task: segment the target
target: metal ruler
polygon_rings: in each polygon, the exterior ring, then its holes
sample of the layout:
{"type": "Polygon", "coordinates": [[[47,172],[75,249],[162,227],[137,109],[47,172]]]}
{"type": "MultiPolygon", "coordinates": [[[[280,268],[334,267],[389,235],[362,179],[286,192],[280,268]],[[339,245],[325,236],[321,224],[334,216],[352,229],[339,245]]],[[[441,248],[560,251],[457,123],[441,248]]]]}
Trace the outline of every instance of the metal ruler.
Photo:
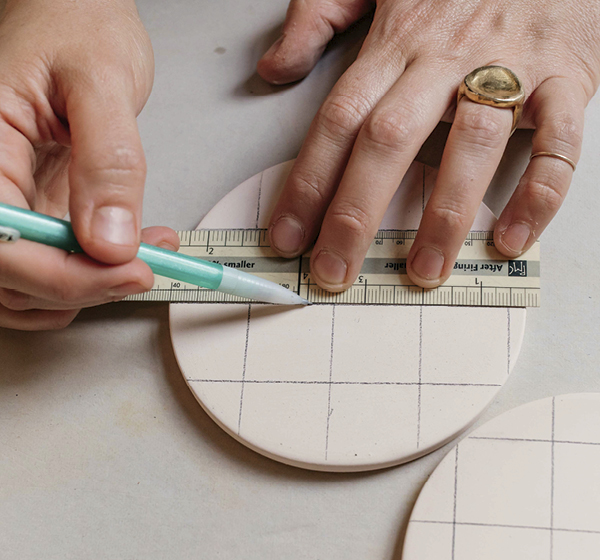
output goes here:
{"type": "MultiPolygon", "coordinates": [[[[452,275],[444,285],[428,291],[411,283],[406,273],[406,259],[417,232],[413,230],[380,230],[371,245],[360,273],[354,284],[346,292],[333,294],[320,289],[312,279],[309,267],[310,253],[291,260],[278,257],[270,247],[266,229],[205,229],[179,232],[181,243],[181,253],[231,266],[276,282],[316,304],[393,305],[497,306],[504,307],[537,307],[540,303],[540,251],[538,242],[525,254],[515,260],[508,260],[495,249],[492,232],[470,232],[461,249],[452,275]]],[[[149,292],[128,297],[128,301],[158,301],[204,303],[248,301],[241,298],[156,276],[153,289],[149,292]]]]}

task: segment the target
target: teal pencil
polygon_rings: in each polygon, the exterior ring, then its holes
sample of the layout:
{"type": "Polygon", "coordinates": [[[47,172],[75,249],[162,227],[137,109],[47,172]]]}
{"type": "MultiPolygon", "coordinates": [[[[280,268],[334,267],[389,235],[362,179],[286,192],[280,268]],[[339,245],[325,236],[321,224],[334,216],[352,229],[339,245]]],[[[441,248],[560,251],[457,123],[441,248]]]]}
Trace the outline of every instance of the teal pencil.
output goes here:
{"type": "MultiPolygon", "coordinates": [[[[233,295],[264,302],[287,305],[307,305],[308,301],[289,290],[275,283],[247,273],[215,263],[191,257],[164,249],[141,243],[137,257],[149,265],[154,273],[183,282],[233,295]]],[[[62,249],[69,252],[83,252],[76,238],[69,222],[5,204],[0,203],[0,226],[15,231],[14,236],[62,249]]],[[[9,240],[10,235],[5,232],[3,240],[9,240]]],[[[0,231],[0,241],[3,238],[0,231]]]]}

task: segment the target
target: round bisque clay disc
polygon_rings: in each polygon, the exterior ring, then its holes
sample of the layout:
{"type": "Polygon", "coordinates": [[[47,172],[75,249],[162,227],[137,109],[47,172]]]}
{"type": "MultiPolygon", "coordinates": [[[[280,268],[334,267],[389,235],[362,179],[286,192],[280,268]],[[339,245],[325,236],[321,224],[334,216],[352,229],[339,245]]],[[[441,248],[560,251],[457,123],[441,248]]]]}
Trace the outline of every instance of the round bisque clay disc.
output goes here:
{"type": "MultiPolygon", "coordinates": [[[[323,471],[360,471],[377,469],[409,461],[441,446],[466,429],[481,413],[505,382],[520,351],[526,317],[525,309],[452,307],[321,305],[291,308],[253,303],[249,304],[172,304],[170,310],[172,340],[176,357],[187,383],[204,409],[222,428],[245,445],[266,456],[294,466],[323,471]]],[[[224,197],[200,224],[200,228],[264,228],[293,162],[288,162],[269,169],[248,180],[224,197]]],[[[427,200],[435,180],[435,171],[415,162],[406,175],[383,220],[381,229],[417,229],[427,200]]],[[[473,230],[492,230],[496,219],[485,206],[480,208],[473,230]]]]}
{"type": "Polygon", "coordinates": [[[598,560],[600,548],[600,394],[574,394],[540,400],[519,407],[503,414],[479,428],[461,442],[445,457],[424,486],[412,513],[404,545],[403,560],[598,560]]]}

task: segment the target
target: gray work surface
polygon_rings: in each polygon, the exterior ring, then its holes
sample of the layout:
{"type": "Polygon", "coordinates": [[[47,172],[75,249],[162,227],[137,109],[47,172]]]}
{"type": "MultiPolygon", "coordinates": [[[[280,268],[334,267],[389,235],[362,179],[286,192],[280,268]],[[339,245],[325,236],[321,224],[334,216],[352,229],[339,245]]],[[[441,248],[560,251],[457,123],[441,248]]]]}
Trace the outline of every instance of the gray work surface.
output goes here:
{"type": "MultiPolygon", "coordinates": [[[[447,451],[449,446],[410,464],[368,474],[327,474],[304,471],[270,461],[238,444],[207,417],[188,389],[180,373],[170,345],[167,304],[119,304],[83,311],[73,325],[61,332],[27,333],[0,331],[0,558],[13,560],[128,559],[289,559],[354,560],[399,559],[407,520],[423,483],[447,451]]],[[[156,79],[153,93],[139,121],[149,164],[143,225],[163,224],[178,229],[192,229],[224,194],[254,173],[296,156],[313,115],[326,94],[358,52],[364,25],[337,39],[310,77],[293,87],[275,88],[263,83],[254,73],[255,62],[279,32],[287,0],[140,0],[139,9],[153,41],[156,57],[156,79]]],[[[600,391],[599,351],[600,255],[597,240],[600,164],[600,100],[594,100],[588,109],[584,151],[565,205],[542,238],[542,308],[529,311],[523,350],[509,381],[477,424],[525,402],[562,393],[600,391]]],[[[529,156],[527,134],[516,133],[505,159],[506,176],[486,200],[497,213],[529,156]]]]}

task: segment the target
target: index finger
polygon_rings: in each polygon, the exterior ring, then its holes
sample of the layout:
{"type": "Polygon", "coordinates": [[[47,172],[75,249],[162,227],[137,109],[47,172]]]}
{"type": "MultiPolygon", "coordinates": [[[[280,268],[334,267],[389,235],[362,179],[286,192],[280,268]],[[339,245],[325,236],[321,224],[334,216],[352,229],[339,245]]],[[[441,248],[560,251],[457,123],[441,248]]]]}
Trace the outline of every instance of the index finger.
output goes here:
{"type": "Polygon", "coordinates": [[[43,299],[64,304],[58,307],[81,307],[91,302],[108,301],[112,297],[124,297],[130,293],[138,293],[152,288],[154,277],[149,267],[139,259],[122,265],[108,266],[93,260],[84,254],[71,254],[59,249],[24,240],[20,240],[13,244],[0,244],[0,287],[16,290],[43,299]]]}
{"type": "Polygon", "coordinates": [[[367,118],[379,101],[390,89],[404,69],[404,62],[400,60],[391,61],[380,55],[370,52],[358,58],[338,82],[323,104],[312,123],[307,136],[270,219],[269,232],[272,245],[279,254],[285,257],[294,257],[305,251],[315,240],[325,213],[341,180],[358,133],[367,118]],[[373,84],[370,88],[363,88],[364,83],[373,84]]]}

